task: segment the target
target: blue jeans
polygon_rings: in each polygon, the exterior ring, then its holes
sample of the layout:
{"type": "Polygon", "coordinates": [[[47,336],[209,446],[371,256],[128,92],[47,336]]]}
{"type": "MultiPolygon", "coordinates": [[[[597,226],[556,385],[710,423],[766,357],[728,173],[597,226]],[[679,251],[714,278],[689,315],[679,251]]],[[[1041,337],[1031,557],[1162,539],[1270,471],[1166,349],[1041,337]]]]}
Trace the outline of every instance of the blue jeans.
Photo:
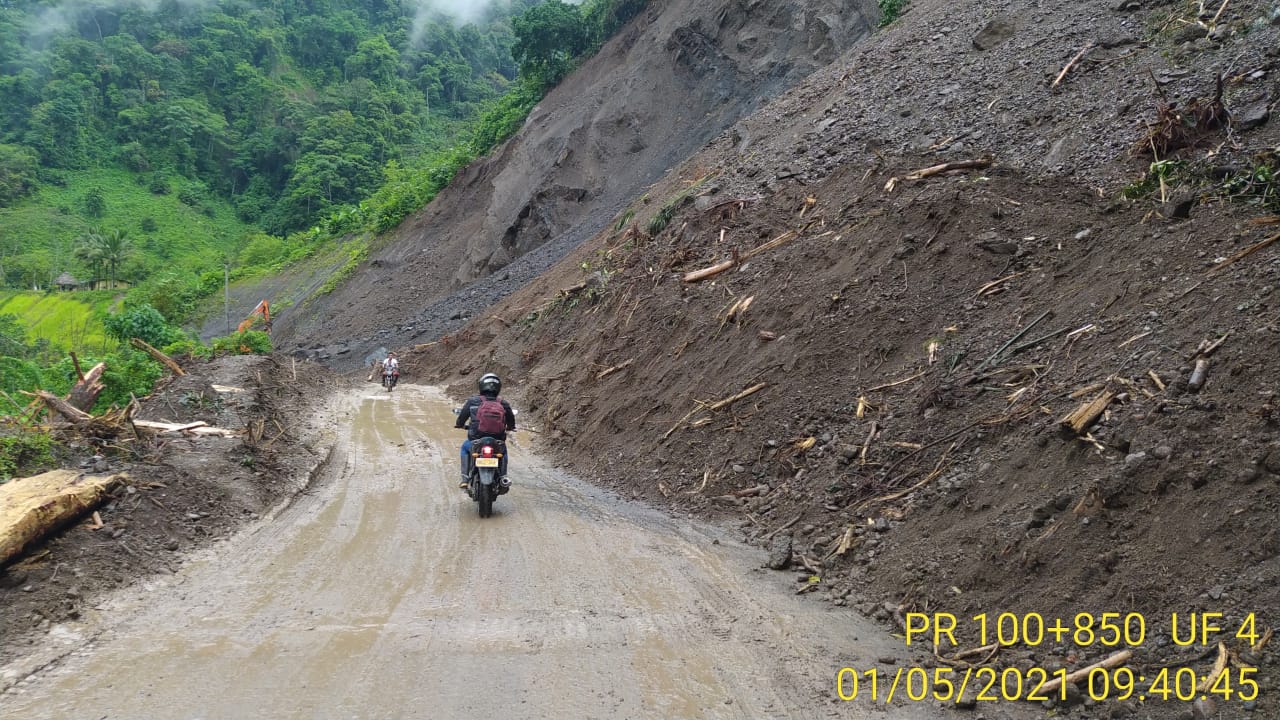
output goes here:
{"type": "Polygon", "coordinates": [[[464,478],[469,476],[470,468],[470,455],[472,444],[472,440],[468,439],[461,445],[461,473],[464,478]]]}

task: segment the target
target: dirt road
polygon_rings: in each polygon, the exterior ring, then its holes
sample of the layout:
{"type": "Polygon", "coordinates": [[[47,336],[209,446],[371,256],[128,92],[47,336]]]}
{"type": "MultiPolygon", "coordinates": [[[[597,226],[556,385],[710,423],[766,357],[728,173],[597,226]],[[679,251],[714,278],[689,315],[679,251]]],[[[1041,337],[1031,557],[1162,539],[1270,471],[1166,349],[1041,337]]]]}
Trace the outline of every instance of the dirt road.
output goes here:
{"type": "Polygon", "coordinates": [[[458,441],[449,404],[437,391],[405,384],[391,396],[376,391],[352,400],[332,459],[317,485],[283,512],[184,568],[162,591],[137,590],[102,609],[114,622],[70,654],[0,696],[3,718],[533,718],[704,718],[861,717],[872,713],[867,704],[835,702],[834,676],[841,666],[874,667],[884,656],[902,656],[901,643],[848,611],[793,596],[779,574],[755,570],[762,557],[721,537],[716,530],[677,521],[563,476],[541,463],[517,437],[511,470],[518,486],[497,502],[495,517],[483,521],[455,483],[458,441]]]}

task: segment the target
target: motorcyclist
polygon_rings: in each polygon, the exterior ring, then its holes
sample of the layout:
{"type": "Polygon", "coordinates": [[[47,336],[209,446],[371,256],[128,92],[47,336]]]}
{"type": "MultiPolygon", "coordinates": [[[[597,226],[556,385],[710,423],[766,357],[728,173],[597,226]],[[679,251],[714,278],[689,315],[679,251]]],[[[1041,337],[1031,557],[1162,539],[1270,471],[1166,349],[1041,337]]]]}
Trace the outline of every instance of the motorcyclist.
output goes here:
{"type": "MultiPolygon", "coordinates": [[[[469,485],[472,441],[487,436],[505,442],[507,433],[516,429],[515,414],[508,402],[500,397],[501,383],[499,376],[493,373],[486,373],[477,382],[479,394],[468,399],[459,411],[455,424],[456,428],[468,430],[468,439],[461,445],[461,476],[459,487],[464,489],[469,485]],[[495,401],[500,403],[504,414],[502,431],[480,432],[475,415],[485,401],[495,401]]],[[[507,458],[503,456],[499,470],[500,482],[505,488],[509,483],[506,475],[507,458]]]]}
{"type": "Polygon", "coordinates": [[[392,378],[398,381],[399,371],[399,364],[397,356],[394,352],[389,352],[382,365],[382,372],[384,380],[384,385],[387,384],[387,379],[392,378]]]}

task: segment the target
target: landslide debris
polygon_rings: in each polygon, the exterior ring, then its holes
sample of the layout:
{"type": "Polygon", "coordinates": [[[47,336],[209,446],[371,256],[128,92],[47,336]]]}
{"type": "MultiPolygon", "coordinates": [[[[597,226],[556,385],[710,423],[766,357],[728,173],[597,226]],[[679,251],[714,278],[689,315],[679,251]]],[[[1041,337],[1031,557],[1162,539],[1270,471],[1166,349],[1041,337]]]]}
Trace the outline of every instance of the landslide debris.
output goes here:
{"type": "MultiPolygon", "coordinates": [[[[143,578],[174,574],[187,555],[265,515],[302,489],[329,450],[320,420],[311,419],[338,383],[334,376],[315,364],[248,355],[188,363],[185,376],[169,378],[141,403],[136,415],[141,437],[127,433],[108,441],[73,438],[70,451],[81,459],[78,470],[87,474],[125,475],[95,515],[84,518],[0,570],[0,667],[36,648],[50,645],[51,631],[68,638],[94,616],[105,593],[143,578]],[[157,431],[142,426],[142,421],[161,421],[178,425],[205,424],[235,432],[229,436],[157,431]]],[[[21,678],[0,675],[0,690],[21,678]]]]}
{"type": "MultiPolygon", "coordinates": [[[[1079,612],[1142,612],[1150,635],[1131,662],[1140,669],[1185,664],[1207,673],[1217,649],[1170,643],[1172,613],[1222,612],[1232,632],[1249,616],[1280,618],[1275,514],[1280,507],[1280,446],[1275,395],[1280,324],[1273,295],[1280,279],[1273,173],[1280,129],[1269,117],[1280,91],[1280,8],[1269,2],[1232,2],[1215,17],[1197,16],[1197,3],[1076,3],[1052,6],[1012,2],[913,2],[904,18],[719,137],[632,203],[591,240],[528,286],[406,360],[408,370],[468,389],[479,371],[500,371],[547,446],[571,467],[629,496],[738,525],[745,538],[778,552],[789,536],[796,575],[797,589],[896,624],[907,610],[1073,617],[1079,612]]],[[[1108,649],[1060,643],[998,652],[995,664],[1074,669],[1107,656],[1108,649]]],[[[1275,684],[1271,649],[1221,637],[1275,684]]],[[[1083,715],[1134,712],[1176,718],[1183,706],[1110,704],[1083,715]]],[[[1263,695],[1243,709],[1275,714],[1280,706],[1263,695]]]]}
{"type": "Polygon", "coordinates": [[[879,12],[873,0],[758,0],[748,3],[725,0],[671,0],[649,3],[647,9],[538,104],[514,138],[463,170],[437,198],[372,252],[357,274],[333,291],[281,312],[276,322],[277,346],[320,358],[334,367],[351,370],[376,347],[427,342],[464,324],[474,313],[522,286],[598,231],[632,198],[726,128],[870,34],[879,12]]]}

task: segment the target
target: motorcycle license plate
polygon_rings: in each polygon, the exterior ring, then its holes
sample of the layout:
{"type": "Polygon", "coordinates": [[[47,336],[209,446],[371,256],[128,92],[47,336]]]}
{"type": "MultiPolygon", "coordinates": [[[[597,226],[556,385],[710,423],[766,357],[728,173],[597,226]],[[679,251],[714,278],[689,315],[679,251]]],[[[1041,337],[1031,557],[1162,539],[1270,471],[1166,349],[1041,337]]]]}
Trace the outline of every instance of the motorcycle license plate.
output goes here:
{"type": "Polygon", "coordinates": [[[479,467],[497,468],[499,465],[499,460],[496,458],[476,458],[475,465],[479,467]]]}

